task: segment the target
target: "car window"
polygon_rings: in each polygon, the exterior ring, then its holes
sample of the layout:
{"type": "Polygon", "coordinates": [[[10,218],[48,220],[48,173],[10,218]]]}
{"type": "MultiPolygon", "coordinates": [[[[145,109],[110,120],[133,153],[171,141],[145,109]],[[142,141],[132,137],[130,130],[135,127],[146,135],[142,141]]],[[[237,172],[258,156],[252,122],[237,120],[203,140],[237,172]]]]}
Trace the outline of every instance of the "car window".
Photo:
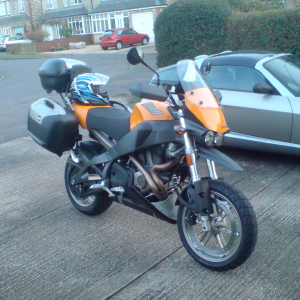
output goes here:
{"type": "Polygon", "coordinates": [[[272,59],[263,64],[264,67],[277,79],[295,96],[300,97],[300,62],[298,58],[294,56],[290,55],[291,56],[284,56],[277,58],[272,59]]]}
{"type": "Polygon", "coordinates": [[[12,41],[17,39],[14,37],[10,37],[9,36],[8,41],[12,41]]]}
{"type": "Polygon", "coordinates": [[[19,40],[24,40],[26,39],[22,36],[17,36],[16,39],[19,40]]]}
{"type": "Polygon", "coordinates": [[[4,42],[5,40],[5,38],[1,38],[0,41],[0,42],[4,42]]]}
{"type": "Polygon", "coordinates": [[[124,30],[119,30],[118,32],[117,30],[116,36],[119,36],[124,34],[124,30]]]}
{"type": "Polygon", "coordinates": [[[106,31],[101,35],[104,36],[108,36],[113,35],[111,34],[115,31],[113,30],[108,30],[110,31],[106,31]]]}
{"type": "Polygon", "coordinates": [[[131,29],[128,29],[124,31],[127,33],[124,33],[129,35],[130,34],[136,34],[136,32],[135,31],[131,29]]]}
{"type": "MultiPolygon", "coordinates": [[[[248,67],[240,66],[213,66],[210,72],[205,77],[211,87],[215,89],[233,90],[247,92],[253,92],[253,86],[257,83],[267,82],[262,74],[258,71],[248,67]]],[[[203,67],[202,70],[203,74],[206,67],[203,67]]]]}

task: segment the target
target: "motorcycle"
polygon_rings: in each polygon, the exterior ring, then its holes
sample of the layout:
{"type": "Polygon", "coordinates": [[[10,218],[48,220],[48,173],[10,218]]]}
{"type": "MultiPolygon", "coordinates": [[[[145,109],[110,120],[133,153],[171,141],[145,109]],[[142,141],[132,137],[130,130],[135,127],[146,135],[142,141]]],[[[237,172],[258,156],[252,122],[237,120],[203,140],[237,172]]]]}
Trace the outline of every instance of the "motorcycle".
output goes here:
{"type": "Polygon", "coordinates": [[[217,177],[215,163],[237,171],[243,170],[238,164],[215,148],[221,145],[224,136],[229,130],[223,115],[219,102],[203,76],[191,60],[179,61],[176,66],[177,74],[173,84],[160,84],[158,74],[148,66],[144,60],[142,51],[135,47],[130,49],[127,55],[128,62],[133,65],[142,63],[158,75],[157,85],[139,83],[133,86],[130,91],[133,95],[145,99],[131,108],[119,102],[109,100],[107,93],[100,93],[100,87],[108,82],[108,76],[93,73],[90,66],[80,61],[65,59],[52,59],[45,62],[39,71],[42,86],[49,93],[54,90],[60,93],[66,107],[48,98],[43,98],[32,104],[28,117],[28,132],[34,141],[46,149],[60,156],[66,151],[71,151],[65,166],[65,186],[71,202],[79,211],[88,215],[97,215],[106,211],[114,201],[172,224],[177,224],[179,234],[183,245],[192,258],[208,268],[221,271],[233,269],[241,265],[249,258],[255,247],[257,236],[257,221],[251,204],[239,190],[217,177]],[[210,177],[201,177],[198,162],[200,158],[204,159],[210,177]],[[79,126],[88,130],[90,140],[84,142],[79,132],[79,126]]]}

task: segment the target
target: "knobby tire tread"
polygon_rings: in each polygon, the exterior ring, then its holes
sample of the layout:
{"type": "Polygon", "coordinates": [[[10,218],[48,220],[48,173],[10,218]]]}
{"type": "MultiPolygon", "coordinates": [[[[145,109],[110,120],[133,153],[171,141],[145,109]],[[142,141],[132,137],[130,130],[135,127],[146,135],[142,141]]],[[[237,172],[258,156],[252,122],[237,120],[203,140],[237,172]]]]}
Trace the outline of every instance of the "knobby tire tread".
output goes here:
{"type": "MultiPolygon", "coordinates": [[[[240,217],[243,231],[241,243],[236,253],[229,260],[233,259],[228,265],[222,266],[218,266],[218,263],[214,263],[214,265],[209,265],[198,260],[194,255],[196,255],[193,251],[182,238],[183,234],[179,230],[180,237],[182,241],[185,248],[192,257],[198,262],[210,269],[218,271],[225,271],[233,269],[243,264],[250,256],[253,252],[257,241],[257,235],[258,229],[256,217],[252,207],[249,201],[238,189],[223,181],[215,180],[209,180],[210,189],[223,195],[227,197],[235,206],[237,210],[240,217]]],[[[182,211],[179,217],[178,216],[178,221],[182,219],[182,211]]]]}

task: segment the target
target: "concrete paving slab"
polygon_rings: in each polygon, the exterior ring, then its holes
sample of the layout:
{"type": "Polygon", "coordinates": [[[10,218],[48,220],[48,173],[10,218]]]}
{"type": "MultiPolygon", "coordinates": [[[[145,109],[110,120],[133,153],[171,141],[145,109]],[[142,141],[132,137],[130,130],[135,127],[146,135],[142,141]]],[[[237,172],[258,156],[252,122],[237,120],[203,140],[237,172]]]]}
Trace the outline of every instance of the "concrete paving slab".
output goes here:
{"type": "Polygon", "coordinates": [[[300,299],[300,269],[297,260],[300,245],[299,238],[299,186],[300,170],[298,158],[251,152],[226,148],[222,149],[244,167],[244,172],[231,172],[218,166],[219,175],[240,188],[250,199],[258,218],[259,228],[258,244],[251,258],[242,266],[235,270],[221,273],[210,271],[196,263],[184,250],[179,239],[176,227],[117,204],[113,204],[108,211],[98,217],[89,217],[78,212],[71,204],[65,191],[63,174],[67,153],[60,158],[38,146],[29,138],[24,138],[0,144],[0,299],[200,299],[300,299]]]}

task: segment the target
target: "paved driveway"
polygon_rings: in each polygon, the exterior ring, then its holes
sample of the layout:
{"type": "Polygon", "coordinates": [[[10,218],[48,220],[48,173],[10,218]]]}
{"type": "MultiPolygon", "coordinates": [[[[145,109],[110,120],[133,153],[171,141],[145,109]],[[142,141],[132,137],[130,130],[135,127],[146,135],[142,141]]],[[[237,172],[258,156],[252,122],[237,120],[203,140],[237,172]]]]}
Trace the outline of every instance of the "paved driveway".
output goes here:
{"type": "Polygon", "coordinates": [[[30,138],[24,138],[0,144],[0,299],[10,299],[136,299],[267,299],[300,299],[300,269],[299,265],[300,233],[299,225],[300,197],[300,171],[298,158],[235,150],[227,148],[225,152],[238,161],[244,168],[244,172],[233,172],[218,168],[220,176],[224,176],[227,181],[237,186],[249,197],[258,217],[259,233],[257,246],[251,258],[242,266],[235,270],[221,273],[210,271],[199,265],[188,255],[181,245],[176,227],[114,203],[108,211],[98,217],[88,217],[78,212],[70,203],[64,188],[63,175],[66,156],[59,158],[36,145],[30,138]]]}

